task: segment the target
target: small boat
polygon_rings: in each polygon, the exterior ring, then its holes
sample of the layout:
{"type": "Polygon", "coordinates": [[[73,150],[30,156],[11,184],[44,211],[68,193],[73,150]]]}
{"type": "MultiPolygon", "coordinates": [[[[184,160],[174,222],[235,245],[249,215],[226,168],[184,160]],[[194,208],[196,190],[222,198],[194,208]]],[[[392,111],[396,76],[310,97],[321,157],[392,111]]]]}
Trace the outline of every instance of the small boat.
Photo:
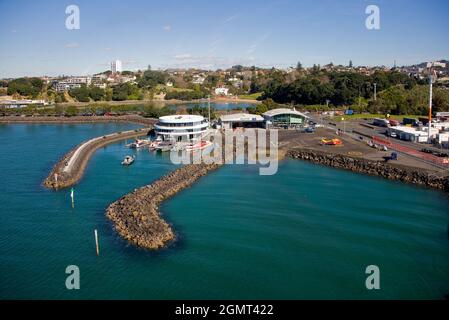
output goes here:
{"type": "Polygon", "coordinates": [[[203,150],[211,146],[212,146],[212,142],[203,140],[197,143],[193,143],[186,146],[185,145],[185,150],[189,152],[200,151],[198,150],[203,150]]]}
{"type": "Polygon", "coordinates": [[[133,156],[126,156],[122,162],[121,164],[124,165],[128,166],[134,163],[135,159],[135,157],[133,156]]]}
{"type": "Polygon", "coordinates": [[[160,144],[159,142],[155,148],[155,150],[158,152],[166,152],[171,151],[175,144],[173,142],[169,141],[161,141],[160,144]]]}
{"type": "Polygon", "coordinates": [[[144,140],[136,139],[135,142],[132,143],[127,145],[127,147],[135,149],[139,149],[150,144],[152,142],[148,140],[144,140]]]}

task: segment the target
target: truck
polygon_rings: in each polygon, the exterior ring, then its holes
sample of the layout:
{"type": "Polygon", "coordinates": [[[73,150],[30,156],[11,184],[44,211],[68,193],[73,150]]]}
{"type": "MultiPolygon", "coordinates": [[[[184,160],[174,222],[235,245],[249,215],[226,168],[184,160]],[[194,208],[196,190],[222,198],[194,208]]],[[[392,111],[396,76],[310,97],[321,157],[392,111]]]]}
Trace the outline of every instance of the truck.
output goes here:
{"type": "Polygon", "coordinates": [[[387,127],[389,125],[389,121],[387,119],[375,118],[373,121],[373,125],[383,127],[387,127]]]}
{"type": "Polygon", "coordinates": [[[402,120],[403,125],[408,126],[406,125],[413,126],[417,126],[419,125],[419,121],[417,119],[411,118],[403,118],[403,122],[402,120]]]}

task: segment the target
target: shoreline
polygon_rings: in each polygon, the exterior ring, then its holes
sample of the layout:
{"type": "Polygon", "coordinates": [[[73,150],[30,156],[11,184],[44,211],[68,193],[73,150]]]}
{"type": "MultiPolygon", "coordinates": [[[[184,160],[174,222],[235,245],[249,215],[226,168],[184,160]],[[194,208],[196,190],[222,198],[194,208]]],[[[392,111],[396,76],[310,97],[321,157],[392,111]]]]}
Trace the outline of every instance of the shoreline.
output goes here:
{"type": "MultiPolygon", "coordinates": [[[[209,101],[206,99],[190,100],[184,100],[173,99],[169,100],[135,100],[113,101],[107,101],[85,102],[70,102],[58,103],[54,106],[64,106],[62,107],[70,106],[83,107],[99,105],[98,106],[106,105],[110,106],[131,105],[152,104],[161,106],[172,105],[176,105],[198,103],[206,103],[209,101]]],[[[211,98],[211,103],[241,103],[258,104],[262,103],[261,101],[252,99],[230,98],[211,98]]]]}
{"type": "Polygon", "coordinates": [[[134,123],[144,125],[152,125],[157,122],[157,119],[149,118],[145,118],[141,116],[135,115],[126,115],[124,116],[75,116],[71,117],[55,116],[32,116],[28,117],[16,116],[8,116],[0,117],[0,124],[22,123],[23,124],[29,123],[32,124],[72,124],[95,123],[102,123],[119,122],[134,123]]]}
{"type": "Polygon", "coordinates": [[[146,135],[151,128],[142,128],[139,129],[123,132],[114,133],[100,137],[94,138],[78,145],[65,154],[53,167],[51,171],[42,183],[46,188],[55,189],[55,190],[72,186],[79,182],[83,175],[89,161],[94,152],[100,148],[112,143],[124,140],[146,135]]]}
{"type": "MultiPolygon", "coordinates": [[[[153,250],[163,248],[176,239],[175,234],[168,222],[163,219],[159,207],[163,202],[192,185],[203,176],[221,167],[221,165],[215,165],[199,164],[195,165],[187,165],[176,170],[150,184],[135,190],[112,203],[106,210],[106,215],[114,224],[114,228],[123,238],[131,243],[140,247],[153,250]]],[[[290,149],[284,150],[286,158],[301,160],[331,167],[384,178],[432,188],[449,193],[449,178],[432,177],[427,170],[399,165],[392,165],[376,161],[333,153],[324,153],[319,151],[303,149],[299,150],[290,149]]]]}

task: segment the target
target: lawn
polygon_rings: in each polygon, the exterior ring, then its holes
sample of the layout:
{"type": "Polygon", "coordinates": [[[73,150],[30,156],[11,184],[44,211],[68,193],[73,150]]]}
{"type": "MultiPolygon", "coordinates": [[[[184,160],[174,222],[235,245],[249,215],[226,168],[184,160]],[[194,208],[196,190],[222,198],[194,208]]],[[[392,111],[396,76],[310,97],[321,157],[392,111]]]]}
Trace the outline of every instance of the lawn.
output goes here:
{"type": "Polygon", "coordinates": [[[264,93],[261,92],[257,92],[257,93],[241,95],[237,96],[241,99],[254,100],[256,100],[264,93]]]}

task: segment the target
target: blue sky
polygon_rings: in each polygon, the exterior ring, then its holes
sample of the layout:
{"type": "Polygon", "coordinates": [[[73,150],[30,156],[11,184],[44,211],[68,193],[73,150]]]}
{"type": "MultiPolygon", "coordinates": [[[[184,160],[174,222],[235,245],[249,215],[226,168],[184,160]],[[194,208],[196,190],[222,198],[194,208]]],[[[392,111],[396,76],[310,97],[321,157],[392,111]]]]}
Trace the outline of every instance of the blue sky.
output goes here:
{"type": "Polygon", "coordinates": [[[21,76],[90,74],[108,69],[110,61],[120,59],[128,70],[144,69],[150,64],[153,68],[184,67],[222,68],[237,64],[281,67],[294,66],[298,60],[305,66],[316,64],[345,64],[351,59],[355,65],[393,65],[395,59],[400,66],[449,57],[449,0],[410,1],[406,0],[388,0],[376,1],[354,0],[233,0],[221,1],[199,0],[167,0],[163,1],[141,0],[61,0],[0,0],[0,78],[21,76]],[[365,8],[372,3],[380,8],[381,30],[368,30],[365,26],[365,8]],[[80,30],[66,30],[66,6],[76,4],[80,9],[80,30]]]}

